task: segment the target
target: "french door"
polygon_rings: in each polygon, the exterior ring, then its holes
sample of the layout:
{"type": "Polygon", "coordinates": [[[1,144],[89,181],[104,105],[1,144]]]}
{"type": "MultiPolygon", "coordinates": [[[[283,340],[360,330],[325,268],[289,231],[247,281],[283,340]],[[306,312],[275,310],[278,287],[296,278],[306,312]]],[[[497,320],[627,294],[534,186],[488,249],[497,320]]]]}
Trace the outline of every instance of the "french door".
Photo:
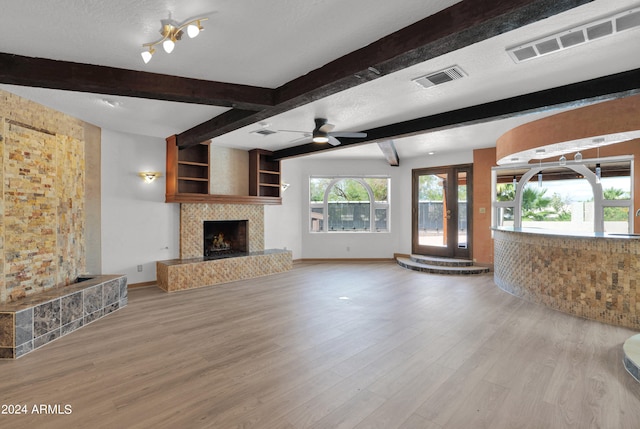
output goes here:
{"type": "Polygon", "coordinates": [[[455,165],[457,166],[438,167],[413,170],[412,201],[412,254],[459,258],[470,258],[471,253],[472,223],[472,187],[472,165],[455,165]]]}

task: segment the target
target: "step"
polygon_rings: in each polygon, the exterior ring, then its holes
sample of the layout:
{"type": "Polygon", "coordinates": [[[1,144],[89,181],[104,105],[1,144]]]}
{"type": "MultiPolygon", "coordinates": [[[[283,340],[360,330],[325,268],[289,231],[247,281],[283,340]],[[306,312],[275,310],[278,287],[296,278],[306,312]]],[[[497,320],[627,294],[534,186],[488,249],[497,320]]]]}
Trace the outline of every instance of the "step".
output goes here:
{"type": "Polygon", "coordinates": [[[413,254],[408,257],[413,261],[424,264],[431,265],[439,266],[456,267],[463,267],[474,266],[474,262],[470,260],[464,259],[459,259],[440,257],[413,254]]]}
{"type": "Polygon", "coordinates": [[[474,275],[487,273],[491,272],[489,268],[472,265],[453,266],[437,265],[414,261],[410,258],[402,257],[397,257],[396,260],[399,266],[416,271],[426,272],[434,274],[453,275],[474,275]]]}
{"type": "Polygon", "coordinates": [[[640,334],[638,334],[633,336],[626,340],[623,346],[624,355],[623,362],[626,369],[636,380],[640,382],[640,334]]]}

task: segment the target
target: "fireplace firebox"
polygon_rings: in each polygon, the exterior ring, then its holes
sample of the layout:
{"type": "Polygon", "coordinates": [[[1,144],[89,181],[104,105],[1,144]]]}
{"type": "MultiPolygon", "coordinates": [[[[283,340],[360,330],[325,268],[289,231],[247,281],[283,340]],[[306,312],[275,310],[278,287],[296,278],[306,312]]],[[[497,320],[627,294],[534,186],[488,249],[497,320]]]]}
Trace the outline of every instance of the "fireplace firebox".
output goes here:
{"type": "Polygon", "coordinates": [[[249,249],[247,228],[248,220],[217,220],[213,221],[204,221],[203,255],[205,259],[212,259],[233,257],[246,255],[249,249]]]}

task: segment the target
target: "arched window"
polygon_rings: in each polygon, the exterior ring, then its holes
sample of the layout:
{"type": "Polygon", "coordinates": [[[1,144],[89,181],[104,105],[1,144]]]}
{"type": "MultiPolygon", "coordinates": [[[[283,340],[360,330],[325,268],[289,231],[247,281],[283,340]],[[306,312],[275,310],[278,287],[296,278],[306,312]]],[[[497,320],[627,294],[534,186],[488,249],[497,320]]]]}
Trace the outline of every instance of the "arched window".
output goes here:
{"type": "Polygon", "coordinates": [[[310,182],[310,232],[389,232],[389,177],[311,177],[310,182]]]}
{"type": "Polygon", "coordinates": [[[628,233],[633,232],[633,216],[632,181],[633,161],[632,157],[613,157],[598,159],[560,163],[556,162],[535,165],[531,164],[497,167],[493,169],[494,188],[493,203],[494,226],[532,227],[567,232],[628,233]]]}

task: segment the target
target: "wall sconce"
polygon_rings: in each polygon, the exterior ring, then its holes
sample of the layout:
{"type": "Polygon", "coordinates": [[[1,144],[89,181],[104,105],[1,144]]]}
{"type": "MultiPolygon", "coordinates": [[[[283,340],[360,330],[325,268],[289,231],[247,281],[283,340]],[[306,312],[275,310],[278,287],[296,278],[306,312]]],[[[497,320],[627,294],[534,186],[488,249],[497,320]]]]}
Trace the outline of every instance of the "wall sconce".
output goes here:
{"type": "Polygon", "coordinates": [[[145,183],[149,183],[153,182],[156,178],[162,177],[162,174],[159,172],[140,172],[138,175],[144,179],[145,183]]]}
{"type": "Polygon", "coordinates": [[[284,183],[281,183],[281,191],[283,192],[287,190],[290,186],[290,184],[286,183],[282,182],[284,183]]]}

